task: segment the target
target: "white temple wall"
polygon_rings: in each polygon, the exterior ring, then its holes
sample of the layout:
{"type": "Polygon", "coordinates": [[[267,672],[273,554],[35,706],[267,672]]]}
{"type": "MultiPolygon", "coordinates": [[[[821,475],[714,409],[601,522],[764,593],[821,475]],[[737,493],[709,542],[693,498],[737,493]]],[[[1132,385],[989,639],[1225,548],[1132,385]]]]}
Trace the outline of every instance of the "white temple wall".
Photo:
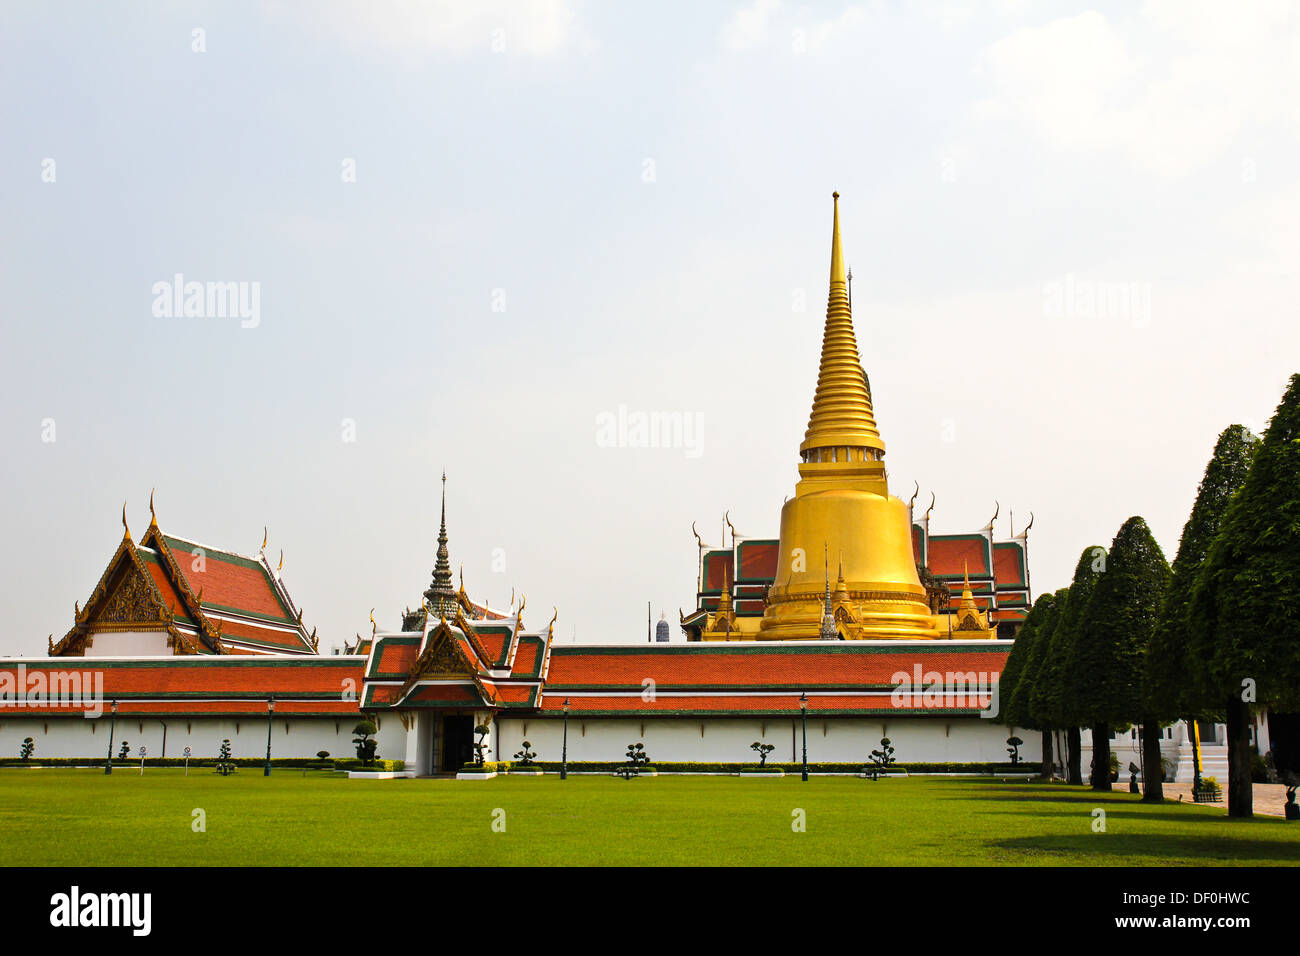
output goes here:
{"type": "MultiPolygon", "coordinates": [[[[573,761],[621,761],[629,743],[642,742],[654,762],[745,762],[758,761],[750,746],[755,740],[776,746],[768,760],[785,763],[801,761],[801,724],[799,717],[779,718],[583,718],[571,716],[568,722],[568,760],[573,761]]],[[[809,762],[864,763],[883,735],[890,737],[899,763],[1002,762],[1009,760],[1006,741],[1014,733],[1007,727],[979,717],[901,717],[883,721],[878,718],[810,716],[806,725],[809,762]]],[[[509,761],[526,738],[541,761],[561,760],[563,720],[544,718],[499,717],[499,746],[495,758],[509,761]]],[[[1041,760],[1039,734],[1019,730],[1021,759],[1030,762],[1041,760]]]]}
{"type": "MultiPolygon", "coordinates": [[[[129,742],[131,757],[137,760],[140,745],[146,746],[148,757],[182,758],[185,746],[191,748],[193,758],[209,760],[217,756],[223,739],[230,738],[233,758],[264,758],[267,742],[267,718],[222,719],[205,717],[187,718],[166,718],[166,749],[163,753],[163,720],[118,716],[113,744],[115,760],[123,738],[129,742]]],[[[18,757],[24,737],[33,737],[36,758],[90,758],[101,762],[107,757],[111,719],[107,714],[99,719],[8,717],[0,708],[0,757],[18,757]]],[[[272,731],[272,758],[310,758],[323,749],[335,758],[355,758],[352,730],[359,718],[304,718],[276,716],[272,731]]],[[[395,713],[379,717],[379,753],[382,759],[404,759],[406,752],[405,729],[395,713]]]]}

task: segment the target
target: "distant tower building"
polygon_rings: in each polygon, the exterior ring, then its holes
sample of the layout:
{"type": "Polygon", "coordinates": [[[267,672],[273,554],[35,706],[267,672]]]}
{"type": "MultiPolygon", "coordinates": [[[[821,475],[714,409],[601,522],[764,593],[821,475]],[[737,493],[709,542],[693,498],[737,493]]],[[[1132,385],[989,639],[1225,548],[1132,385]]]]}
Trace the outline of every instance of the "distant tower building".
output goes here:
{"type": "Polygon", "coordinates": [[[658,643],[666,643],[670,641],[670,626],[666,619],[665,614],[661,612],[661,618],[656,626],[655,641],[658,643]]]}

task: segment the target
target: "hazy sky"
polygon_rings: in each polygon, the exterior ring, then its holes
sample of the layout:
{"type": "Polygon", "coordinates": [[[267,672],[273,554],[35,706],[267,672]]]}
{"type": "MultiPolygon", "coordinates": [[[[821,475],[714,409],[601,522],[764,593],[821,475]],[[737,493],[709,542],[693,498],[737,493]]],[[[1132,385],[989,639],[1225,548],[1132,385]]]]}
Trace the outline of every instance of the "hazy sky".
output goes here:
{"type": "Polygon", "coordinates": [[[775,536],[815,385],[829,261],[831,191],[838,188],[858,333],[896,494],[935,492],[934,531],[976,530],[1001,502],[1000,537],[1036,513],[1029,549],[1033,593],[1063,586],[1082,547],[1108,541],[1129,514],[1144,514],[1170,559],[1216,436],[1230,422],[1262,429],[1299,362],[1300,10],[1291,4],[1157,3],[597,4],[552,0],[322,3],[4,4],[0,9],[0,374],[6,540],[0,653],[37,655],[68,629],[119,542],[122,500],[138,537],[152,486],[165,531],[253,554],[268,524],[272,561],[283,547],[286,581],[327,648],[368,629],[369,608],[387,629],[427,586],[434,558],[440,470],[447,468],[450,551],[473,596],[504,607],[515,588],[528,597],[527,623],[588,642],[644,641],[646,602],[675,616],[693,605],[697,556],[691,521],[716,545],[725,509],[742,535],[775,536]],[[246,316],[167,316],[154,289],[185,281],[237,283],[260,297],[246,316]],[[625,413],[681,413],[696,431],[676,448],[606,447],[597,422],[625,413]]]}

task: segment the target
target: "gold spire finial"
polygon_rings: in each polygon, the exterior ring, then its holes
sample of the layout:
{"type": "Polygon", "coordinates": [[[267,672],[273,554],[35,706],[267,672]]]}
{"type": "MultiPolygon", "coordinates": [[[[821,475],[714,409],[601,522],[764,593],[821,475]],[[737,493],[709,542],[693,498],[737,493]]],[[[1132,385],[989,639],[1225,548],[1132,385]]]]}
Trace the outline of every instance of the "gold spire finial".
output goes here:
{"type": "Polygon", "coordinates": [[[283,565],[283,560],[284,556],[283,549],[280,550],[279,560],[277,568],[277,572],[282,571],[283,565]]]}
{"type": "Polygon", "coordinates": [[[833,218],[833,229],[832,252],[830,275],[831,284],[839,283],[847,285],[842,253],[840,228],[838,210],[838,202],[839,194],[836,190],[833,194],[834,211],[833,218]]]}
{"type": "Polygon", "coordinates": [[[154,493],[155,489],[151,488],[149,503],[149,508],[151,517],[151,521],[150,523],[152,527],[156,527],[157,523],[154,502],[154,493]]]}
{"type": "Polygon", "coordinates": [[[845,449],[869,449],[868,459],[874,461],[883,456],[884,446],[875,420],[868,381],[860,360],[847,293],[847,284],[842,252],[838,207],[838,193],[835,194],[829,293],[817,385],[808,426],[800,451],[806,460],[823,461],[842,460],[845,449]],[[821,452],[815,459],[807,456],[816,450],[821,452]]]}
{"type": "Polygon", "coordinates": [[[268,542],[268,531],[267,526],[264,526],[264,536],[260,551],[261,549],[263,552],[268,542]]]}
{"type": "Polygon", "coordinates": [[[372,624],[372,639],[374,638],[377,632],[377,624],[374,618],[373,612],[374,612],[373,606],[370,612],[370,621],[372,624]]]}
{"type": "Polygon", "coordinates": [[[122,509],[122,515],[121,519],[124,530],[124,534],[127,539],[131,538],[126,516],[126,504],[125,500],[122,509]]]}

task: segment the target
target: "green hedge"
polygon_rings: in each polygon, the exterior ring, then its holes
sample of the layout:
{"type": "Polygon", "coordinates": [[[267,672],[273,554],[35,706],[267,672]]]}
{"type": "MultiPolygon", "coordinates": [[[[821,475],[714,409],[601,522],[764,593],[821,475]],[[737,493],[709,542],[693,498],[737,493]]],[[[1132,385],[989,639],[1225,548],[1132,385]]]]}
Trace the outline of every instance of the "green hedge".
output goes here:
{"type": "MultiPolygon", "coordinates": [[[[364,768],[361,761],[356,759],[323,761],[314,758],[271,758],[272,769],[354,770],[363,769],[394,771],[404,770],[405,764],[400,760],[377,760],[370,768],[364,768]]],[[[106,761],[105,757],[89,758],[48,758],[34,757],[26,763],[19,758],[0,758],[0,767],[103,767],[106,761]]],[[[154,758],[146,757],[144,763],[146,768],[171,767],[184,767],[186,758],[154,758]]],[[[263,758],[231,758],[230,762],[241,768],[262,768],[267,761],[263,758]]],[[[217,762],[217,757],[191,757],[188,762],[190,768],[213,768],[217,762]]],[[[140,767],[139,757],[129,757],[124,760],[114,756],[113,768],[140,767]]]]}
{"type": "MultiPolygon", "coordinates": [[[[37,756],[25,762],[18,758],[0,758],[0,767],[17,766],[71,767],[104,767],[106,760],[105,756],[76,758],[50,758],[37,756]]],[[[332,769],[333,761],[322,762],[314,758],[273,758],[271,762],[273,768],[332,769]]],[[[146,768],[155,767],[184,767],[186,758],[162,758],[146,757],[144,763],[146,768]]],[[[191,757],[188,762],[190,768],[202,767],[211,768],[217,763],[217,757],[213,756],[191,757]]],[[[263,758],[231,758],[230,762],[239,767],[263,767],[267,761],[263,758]]],[[[140,767],[140,757],[129,757],[121,760],[115,755],[112,761],[114,768],[140,767]]]]}
{"type": "MultiPolygon", "coordinates": [[[[508,761],[485,761],[483,764],[477,764],[472,762],[462,765],[459,772],[470,773],[503,773],[509,771],[512,766],[512,762],[508,761]]],[[[536,765],[530,765],[529,769],[538,769],[536,765]]]]}
{"type": "Polygon", "coordinates": [[[404,760],[390,760],[376,759],[369,765],[358,759],[332,760],[334,769],[341,771],[392,772],[404,771],[405,765],[404,760]]]}

